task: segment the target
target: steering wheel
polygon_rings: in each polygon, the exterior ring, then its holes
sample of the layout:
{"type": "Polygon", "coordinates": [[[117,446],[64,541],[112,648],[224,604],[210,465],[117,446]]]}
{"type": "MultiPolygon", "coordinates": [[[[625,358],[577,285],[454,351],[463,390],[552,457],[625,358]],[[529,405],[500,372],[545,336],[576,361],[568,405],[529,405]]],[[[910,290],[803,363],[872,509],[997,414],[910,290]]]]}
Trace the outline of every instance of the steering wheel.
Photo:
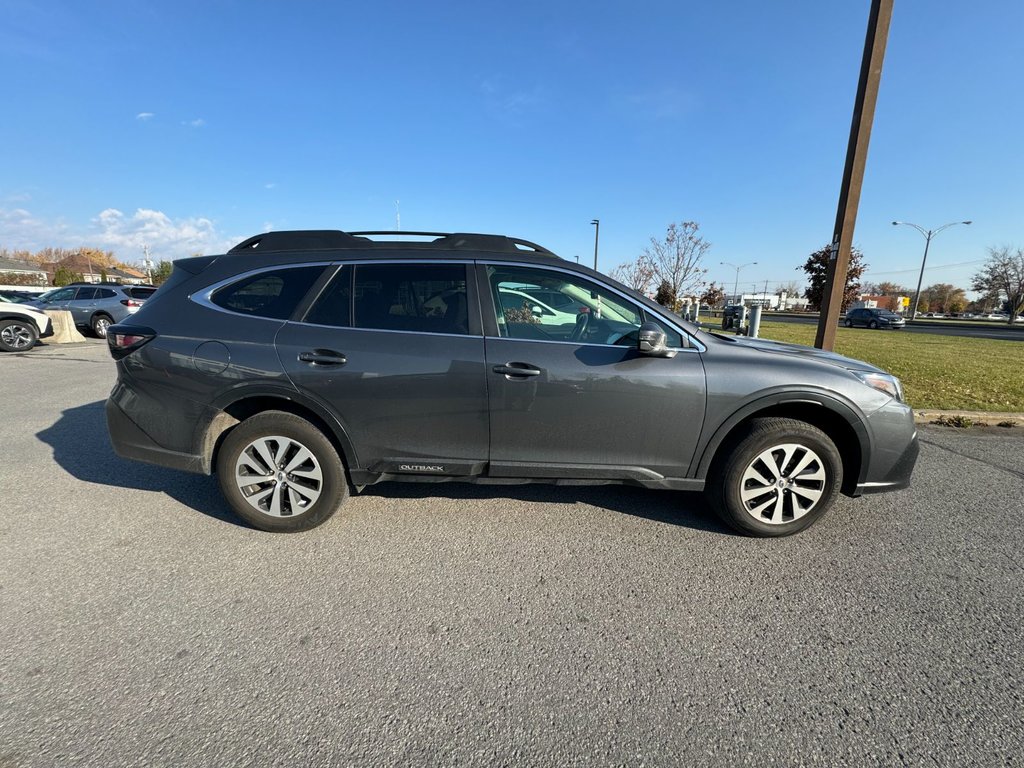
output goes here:
{"type": "Polygon", "coordinates": [[[589,324],[590,317],[591,317],[590,313],[578,313],[576,319],[576,324],[570,336],[570,341],[577,341],[581,340],[589,324]]]}

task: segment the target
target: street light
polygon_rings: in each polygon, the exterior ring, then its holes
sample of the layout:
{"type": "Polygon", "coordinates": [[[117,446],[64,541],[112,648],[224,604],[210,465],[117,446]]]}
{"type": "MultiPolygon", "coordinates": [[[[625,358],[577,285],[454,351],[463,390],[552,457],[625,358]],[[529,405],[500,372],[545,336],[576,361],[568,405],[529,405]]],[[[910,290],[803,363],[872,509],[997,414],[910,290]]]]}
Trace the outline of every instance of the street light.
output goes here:
{"type": "Polygon", "coordinates": [[[595,226],[595,235],[594,258],[594,270],[597,271],[598,267],[598,245],[599,237],[600,219],[592,219],[591,224],[595,226]]]}
{"type": "Polygon", "coordinates": [[[931,239],[939,233],[948,228],[960,224],[969,225],[973,222],[968,220],[966,221],[957,221],[948,223],[934,230],[926,230],[922,227],[913,223],[901,221],[893,221],[892,226],[903,225],[910,226],[917,230],[925,237],[926,241],[918,283],[913,302],[911,317],[911,321],[916,320],[923,276],[931,239]]]}
{"type": "Polygon", "coordinates": [[[740,265],[736,265],[726,262],[720,262],[721,265],[732,267],[736,270],[736,273],[734,287],[734,296],[738,295],[738,282],[740,270],[748,266],[755,265],[759,262],[751,262],[740,265]]]}

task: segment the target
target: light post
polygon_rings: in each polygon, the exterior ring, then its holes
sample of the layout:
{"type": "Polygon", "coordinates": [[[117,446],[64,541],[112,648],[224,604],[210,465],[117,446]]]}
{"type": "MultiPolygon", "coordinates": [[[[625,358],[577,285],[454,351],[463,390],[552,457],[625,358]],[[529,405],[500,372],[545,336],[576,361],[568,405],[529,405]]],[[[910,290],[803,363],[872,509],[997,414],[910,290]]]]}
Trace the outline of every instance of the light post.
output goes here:
{"type": "Polygon", "coordinates": [[[595,226],[595,234],[594,257],[594,270],[597,271],[598,267],[598,247],[599,237],[600,219],[592,219],[591,224],[595,226]]]}
{"type": "MultiPolygon", "coordinates": [[[[727,262],[720,262],[720,264],[734,268],[736,271],[734,286],[734,296],[738,296],[738,283],[740,271],[747,266],[755,265],[759,262],[755,261],[739,265],[735,265],[727,262]]],[[[739,303],[743,303],[740,300],[739,303]]]]}
{"type": "Polygon", "coordinates": [[[924,236],[926,241],[919,278],[913,301],[910,321],[916,320],[921,289],[926,262],[931,239],[939,233],[948,228],[960,224],[969,225],[973,222],[968,220],[966,221],[957,221],[948,223],[934,230],[926,230],[922,227],[913,223],[901,221],[893,221],[892,226],[902,225],[911,226],[924,236]]]}

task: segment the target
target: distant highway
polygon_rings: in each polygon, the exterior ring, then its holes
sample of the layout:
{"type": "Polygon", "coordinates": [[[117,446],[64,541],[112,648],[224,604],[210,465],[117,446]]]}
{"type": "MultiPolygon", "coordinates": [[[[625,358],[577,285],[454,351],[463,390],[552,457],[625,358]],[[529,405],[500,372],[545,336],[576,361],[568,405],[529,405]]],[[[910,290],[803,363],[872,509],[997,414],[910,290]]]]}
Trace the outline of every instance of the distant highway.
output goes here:
{"type": "MultiPolygon", "coordinates": [[[[1024,341],[1024,324],[1019,324],[1013,327],[1007,326],[1003,327],[980,323],[975,326],[969,325],[970,321],[956,324],[924,321],[920,320],[906,326],[903,332],[912,333],[926,333],[942,335],[994,339],[999,340],[1024,341]]],[[[764,314],[761,321],[786,322],[817,325],[818,321],[817,316],[811,315],[806,316],[781,314],[764,314]]],[[[709,325],[721,325],[720,317],[704,321],[709,325]]]]}

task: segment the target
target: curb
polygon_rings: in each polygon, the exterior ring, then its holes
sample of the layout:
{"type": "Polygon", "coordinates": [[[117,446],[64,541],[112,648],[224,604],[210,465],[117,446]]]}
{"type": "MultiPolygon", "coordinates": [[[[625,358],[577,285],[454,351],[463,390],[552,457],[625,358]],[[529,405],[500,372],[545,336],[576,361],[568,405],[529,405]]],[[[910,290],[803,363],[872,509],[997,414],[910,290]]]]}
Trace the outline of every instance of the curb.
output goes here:
{"type": "Polygon", "coordinates": [[[960,418],[971,421],[975,425],[982,425],[993,426],[1011,422],[1018,426],[1024,426],[1024,413],[1008,412],[964,411],[953,410],[915,409],[914,414],[915,424],[930,424],[940,419],[951,419],[960,418]]]}

